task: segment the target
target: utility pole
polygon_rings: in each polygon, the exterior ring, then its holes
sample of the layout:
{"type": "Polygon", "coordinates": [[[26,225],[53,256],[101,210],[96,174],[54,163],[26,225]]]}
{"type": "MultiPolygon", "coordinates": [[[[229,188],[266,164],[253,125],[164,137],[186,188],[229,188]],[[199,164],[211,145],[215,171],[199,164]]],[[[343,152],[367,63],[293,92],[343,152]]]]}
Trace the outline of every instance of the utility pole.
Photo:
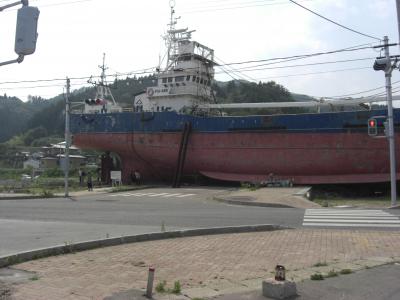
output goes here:
{"type": "Polygon", "coordinates": [[[391,206],[393,207],[397,205],[397,199],[396,179],[397,181],[396,174],[397,174],[396,169],[395,143],[395,137],[394,122],[392,100],[392,89],[391,78],[393,69],[389,52],[389,41],[387,36],[384,37],[385,57],[387,62],[385,70],[386,87],[387,99],[387,106],[388,114],[387,118],[388,126],[388,134],[390,157],[390,167],[391,189],[391,206]]]}
{"type": "MultiPolygon", "coordinates": [[[[400,43],[400,0],[396,0],[397,16],[398,27],[399,41],[400,43]]],[[[400,47],[400,44],[399,45],[400,47]]]]}
{"type": "Polygon", "coordinates": [[[68,184],[69,174],[69,151],[71,139],[70,134],[70,104],[69,100],[70,88],[70,80],[67,76],[66,83],[66,89],[65,102],[66,106],[65,111],[65,161],[64,159],[65,165],[65,193],[64,197],[67,198],[69,197],[69,188],[68,184]]]}

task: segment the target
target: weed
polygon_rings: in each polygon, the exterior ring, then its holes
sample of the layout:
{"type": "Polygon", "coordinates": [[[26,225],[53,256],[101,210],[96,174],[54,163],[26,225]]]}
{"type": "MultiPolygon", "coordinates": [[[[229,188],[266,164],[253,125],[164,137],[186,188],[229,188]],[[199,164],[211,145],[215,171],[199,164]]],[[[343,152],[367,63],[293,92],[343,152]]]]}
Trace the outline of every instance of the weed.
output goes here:
{"type": "Polygon", "coordinates": [[[324,280],[324,278],[322,274],[318,273],[315,273],[311,275],[310,278],[312,280],[324,280]]]}
{"type": "Polygon", "coordinates": [[[330,270],[326,276],[325,277],[325,278],[329,278],[338,276],[338,273],[334,270],[332,270],[334,269],[330,270]]]}
{"type": "Polygon", "coordinates": [[[31,281],[35,281],[39,279],[38,275],[36,274],[29,278],[31,281]]]}
{"type": "Polygon", "coordinates": [[[192,300],[204,300],[206,299],[202,298],[195,297],[195,298],[190,299],[192,300]]]}
{"type": "Polygon", "coordinates": [[[319,262],[315,264],[314,263],[313,267],[321,267],[329,265],[325,262],[319,262]]]}
{"type": "Polygon", "coordinates": [[[54,195],[51,191],[44,189],[43,189],[40,194],[41,197],[45,198],[49,198],[54,197],[54,195]]]}
{"type": "Polygon", "coordinates": [[[329,205],[328,201],[324,200],[323,202],[322,200],[321,206],[324,207],[329,207],[329,205]]]}
{"type": "Polygon", "coordinates": [[[351,274],[353,271],[350,269],[342,269],[340,272],[340,274],[346,275],[347,274],[351,274]]]}
{"type": "Polygon", "coordinates": [[[180,281],[175,281],[174,284],[174,286],[171,292],[174,294],[180,294],[181,292],[181,286],[180,281]]]}
{"type": "Polygon", "coordinates": [[[161,232],[166,232],[165,221],[162,221],[161,226],[161,232]]]}
{"type": "Polygon", "coordinates": [[[64,250],[65,248],[64,252],[67,253],[74,253],[76,252],[74,246],[73,242],[72,241],[68,242],[65,241],[64,243],[65,245],[64,250]]]}
{"type": "Polygon", "coordinates": [[[156,285],[155,290],[159,293],[165,293],[166,291],[166,282],[165,280],[161,282],[160,282],[156,285]]]}

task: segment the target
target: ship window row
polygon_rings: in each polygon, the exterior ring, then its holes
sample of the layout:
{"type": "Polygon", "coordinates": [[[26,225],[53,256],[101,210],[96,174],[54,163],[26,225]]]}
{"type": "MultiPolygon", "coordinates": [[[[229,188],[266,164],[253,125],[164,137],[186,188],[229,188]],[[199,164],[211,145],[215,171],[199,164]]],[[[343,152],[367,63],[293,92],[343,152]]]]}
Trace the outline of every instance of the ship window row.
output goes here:
{"type": "MultiPolygon", "coordinates": [[[[157,112],[159,112],[169,111],[173,108],[169,107],[161,106],[157,106],[156,109],[157,112]]],[[[143,105],[138,105],[134,107],[134,111],[137,112],[144,112],[144,110],[143,105]]]]}
{"type": "MultiPolygon", "coordinates": [[[[198,76],[193,75],[187,75],[186,77],[186,81],[190,81],[205,85],[210,86],[211,82],[210,80],[204,79],[198,76]]],[[[185,80],[185,76],[177,76],[175,77],[170,77],[162,78],[162,83],[166,84],[167,83],[171,83],[175,81],[176,83],[181,82],[183,83],[185,80]]]]}

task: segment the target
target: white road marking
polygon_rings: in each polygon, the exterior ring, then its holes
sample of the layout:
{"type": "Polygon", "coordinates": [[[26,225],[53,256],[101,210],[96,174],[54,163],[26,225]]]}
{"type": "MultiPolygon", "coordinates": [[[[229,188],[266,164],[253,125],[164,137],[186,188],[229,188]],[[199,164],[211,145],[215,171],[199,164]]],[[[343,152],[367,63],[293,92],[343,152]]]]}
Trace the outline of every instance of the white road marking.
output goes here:
{"type": "Polygon", "coordinates": [[[399,217],[383,211],[381,210],[368,210],[346,209],[306,209],[303,221],[303,226],[338,227],[386,227],[390,228],[395,227],[400,227],[400,221],[399,217]]]}
{"type": "Polygon", "coordinates": [[[181,198],[186,197],[190,196],[193,196],[197,194],[184,194],[176,197],[181,198]]]}

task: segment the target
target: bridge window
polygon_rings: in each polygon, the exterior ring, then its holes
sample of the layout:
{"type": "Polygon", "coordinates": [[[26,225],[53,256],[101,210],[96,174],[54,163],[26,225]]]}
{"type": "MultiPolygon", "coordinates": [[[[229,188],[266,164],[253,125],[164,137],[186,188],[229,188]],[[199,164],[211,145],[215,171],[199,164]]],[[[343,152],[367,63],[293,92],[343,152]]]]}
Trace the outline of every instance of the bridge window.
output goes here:
{"type": "Polygon", "coordinates": [[[184,76],[176,76],[175,78],[175,82],[180,82],[184,81],[184,76]]]}
{"type": "Polygon", "coordinates": [[[173,81],[173,77],[168,77],[168,83],[174,82],[173,81]]]}
{"type": "Polygon", "coordinates": [[[192,79],[193,82],[197,81],[196,80],[196,76],[193,76],[192,79]]]}
{"type": "Polygon", "coordinates": [[[187,74],[186,81],[190,81],[190,77],[192,76],[188,75],[187,74]]]}
{"type": "Polygon", "coordinates": [[[162,83],[167,83],[167,78],[162,78],[162,83]]]}

